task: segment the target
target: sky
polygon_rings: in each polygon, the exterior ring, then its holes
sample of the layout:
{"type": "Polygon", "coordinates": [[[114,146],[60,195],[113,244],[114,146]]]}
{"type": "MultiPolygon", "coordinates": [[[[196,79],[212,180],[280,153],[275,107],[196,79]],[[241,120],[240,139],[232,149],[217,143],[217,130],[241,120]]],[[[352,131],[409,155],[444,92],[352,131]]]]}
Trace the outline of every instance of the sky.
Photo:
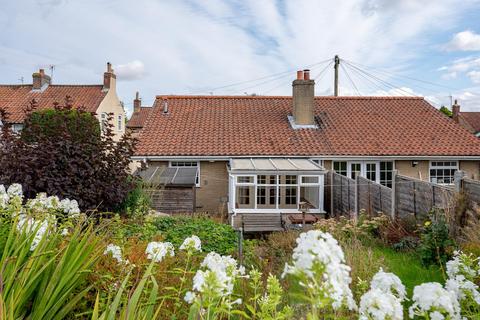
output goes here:
{"type": "Polygon", "coordinates": [[[333,56],[340,55],[339,79],[340,95],[412,95],[423,96],[436,106],[451,104],[452,99],[458,99],[463,111],[480,111],[480,4],[480,0],[335,0],[198,0],[0,0],[0,84],[31,83],[31,73],[43,67],[49,75],[53,64],[53,84],[91,84],[102,83],[107,61],[111,62],[117,76],[117,92],[130,114],[135,94],[139,90],[143,105],[151,105],[158,94],[268,95],[289,95],[296,70],[309,68],[316,83],[316,95],[333,95],[333,56]]]}

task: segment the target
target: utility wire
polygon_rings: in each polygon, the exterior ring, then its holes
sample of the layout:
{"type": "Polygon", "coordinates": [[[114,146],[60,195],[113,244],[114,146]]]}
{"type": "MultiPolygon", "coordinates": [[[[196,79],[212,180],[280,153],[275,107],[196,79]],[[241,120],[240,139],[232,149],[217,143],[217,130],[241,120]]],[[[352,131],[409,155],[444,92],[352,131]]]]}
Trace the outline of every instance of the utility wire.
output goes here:
{"type": "Polygon", "coordinates": [[[363,74],[359,72],[359,71],[352,68],[350,70],[362,78],[367,81],[367,86],[368,84],[369,88],[373,88],[373,91],[379,90],[380,91],[385,91],[385,88],[380,86],[375,82],[368,78],[363,74]]]}
{"type": "Polygon", "coordinates": [[[406,96],[418,96],[414,94],[405,90],[394,84],[388,82],[358,67],[352,65],[345,61],[345,63],[351,67],[352,68],[356,69],[360,72],[373,79],[379,82],[392,89],[400,91],[405,93],[406,96]]]}
{"type": "Polygon", "coordinates": [[[376,72],[383,72],[384,74],[388,74],[394,77],[403,78],[423,83],[452,90],[460,90],[460,89],[440,84],[424,80],[411,77],[398,74],[396,74],[383,68],[369,66],[347,60],[341,59],[343,60],[354,65],[361,66],[365,68],[374,69],[378,71],[376,72]]]}
{"type": "Polygon", "coordinates": [[[363,96],[362,95],[360,92],[352,79],[346,69],[343,65],[344,64],[340,64],[341,67],[345,74],[349,80],[353,87],[356,91],[359,96],[363,96]]]}
{"type": "MultiPolygon", "coordinates": [[[[298,70],[293,68],[282,72],[269,75],[249,80],[234,83],[222,86],[212,88],[205,90],[200,90],[196,92],[212,92],[218,90],[236,86],[249,83],[263,80],[282,75],[288,74],[292,72],[298,70]]],[[[308,65],[304,67],[310,68],[324,63],[331,60],[331,58],[325,60],[308,65]]]]}

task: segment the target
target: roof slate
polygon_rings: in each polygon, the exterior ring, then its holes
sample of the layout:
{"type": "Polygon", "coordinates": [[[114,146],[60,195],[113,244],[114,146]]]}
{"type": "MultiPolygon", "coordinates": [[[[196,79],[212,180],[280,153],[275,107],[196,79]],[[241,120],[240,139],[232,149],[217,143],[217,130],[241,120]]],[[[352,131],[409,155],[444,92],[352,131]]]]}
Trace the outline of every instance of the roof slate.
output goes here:
{"type": "Polygon", "coordinates": [[[74,108],[83,107],[85,111],[92,112],[96,112],[100,103],[104,98],[107,92],[103,90],[103,85],[50,85],[43,91],[32,91],[32,85],[0,85],[0,108],[3,108],[8,114],[8,122],[15,123],[23,123],[25,116],[24,110],[34,98],[38,105],[37,110],[42,109],[53,108],[55,101],[62,105],[65,103],[66,96],[70,96],[72,100],[74,108]]]}
{"type": "Polygon", "coordinates": [[[450,119],[446,117],[422,98],[412,97],[315,97],[315,117],[320,129],[292,129],[287,118],[292,112],[292,98],[279,96],[158,96],[151,112],[139,137],[136,155],[141,156],[309,156],[327,155],[348,156],[480,156],[480,140],[450,119]],[[168,114],[163,112],[163,99],[168,101],[168,114]]]}

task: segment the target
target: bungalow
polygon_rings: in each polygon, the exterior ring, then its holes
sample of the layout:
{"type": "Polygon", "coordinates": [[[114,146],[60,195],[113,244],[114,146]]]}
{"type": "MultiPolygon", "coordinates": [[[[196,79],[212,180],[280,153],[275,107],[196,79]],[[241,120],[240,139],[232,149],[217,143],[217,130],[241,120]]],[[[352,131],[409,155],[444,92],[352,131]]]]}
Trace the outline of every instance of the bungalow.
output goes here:
{"type": "Polygon", "coordinates": [[[452,107],[452,119],[456,122],[475,135],[475,136],[480,137],[480,112],[460,112],[460,104],[459,106],[455,100],[455,103],[452,107]]]}
{"type": "Polygon", "coordinates": [[[302,205],[308,203],[311,212],[323,212],[324,173],[329,170],[354,178],[357,174],[387,186],[391,185],[392,173],[395,169],[401,174],[438,183],[452,184],[455,170],[462,169],[471,178],[479,179],[480,141],[452,120],[446,117],[421,97],[314,97],[314,83],[308,70],[297,72],[297,79],[293,81],[293,96],[186,96],[164,95],[158,96],[140,134],[134,160],[143,161],[150,169],[149,179],[155,175],[177,169],[173,175],[182,173],[182,168],[195,168],[194,211],[227,212],[233,216],[249,213],[299,213],[302,205]]]}
{"type": "Polygon", "coordinates": [[[71,99],[75,108],[82,108],[86,111],[95,113],[101,125],[107,121],[110,113],[113,118],[113,131],[115,135],[115,139],[119,139],[125,132],[125,112],[116,92],[116,76],[112,68],[110,63],[107,63],[107,69],[103,77],[103,84],[93,85],[56,85],[51,83],[51,78],[41,69],[32,75],[32,84],[6,85],[0,85],[0,108],[7,112],[7,121],[11,124],[14,131],[22,130],[25,117],[24,109],[34,101],[37,109],[42,109],[53,108],[55,103],[63,104],[67,96],[71,99]]]}

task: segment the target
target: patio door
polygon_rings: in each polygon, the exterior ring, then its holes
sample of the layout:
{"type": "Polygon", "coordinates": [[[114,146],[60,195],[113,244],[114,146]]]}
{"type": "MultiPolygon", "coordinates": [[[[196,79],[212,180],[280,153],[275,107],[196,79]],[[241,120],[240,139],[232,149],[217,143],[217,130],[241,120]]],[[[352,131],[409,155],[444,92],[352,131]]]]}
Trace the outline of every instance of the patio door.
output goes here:
{"type": "Polygon", "coordinates": [[[361,163],[359,162],[351,162],[349,165],[349,177],[352,179],[356,179],[357,174],[358,175],[361,175],[361,163]]]}

